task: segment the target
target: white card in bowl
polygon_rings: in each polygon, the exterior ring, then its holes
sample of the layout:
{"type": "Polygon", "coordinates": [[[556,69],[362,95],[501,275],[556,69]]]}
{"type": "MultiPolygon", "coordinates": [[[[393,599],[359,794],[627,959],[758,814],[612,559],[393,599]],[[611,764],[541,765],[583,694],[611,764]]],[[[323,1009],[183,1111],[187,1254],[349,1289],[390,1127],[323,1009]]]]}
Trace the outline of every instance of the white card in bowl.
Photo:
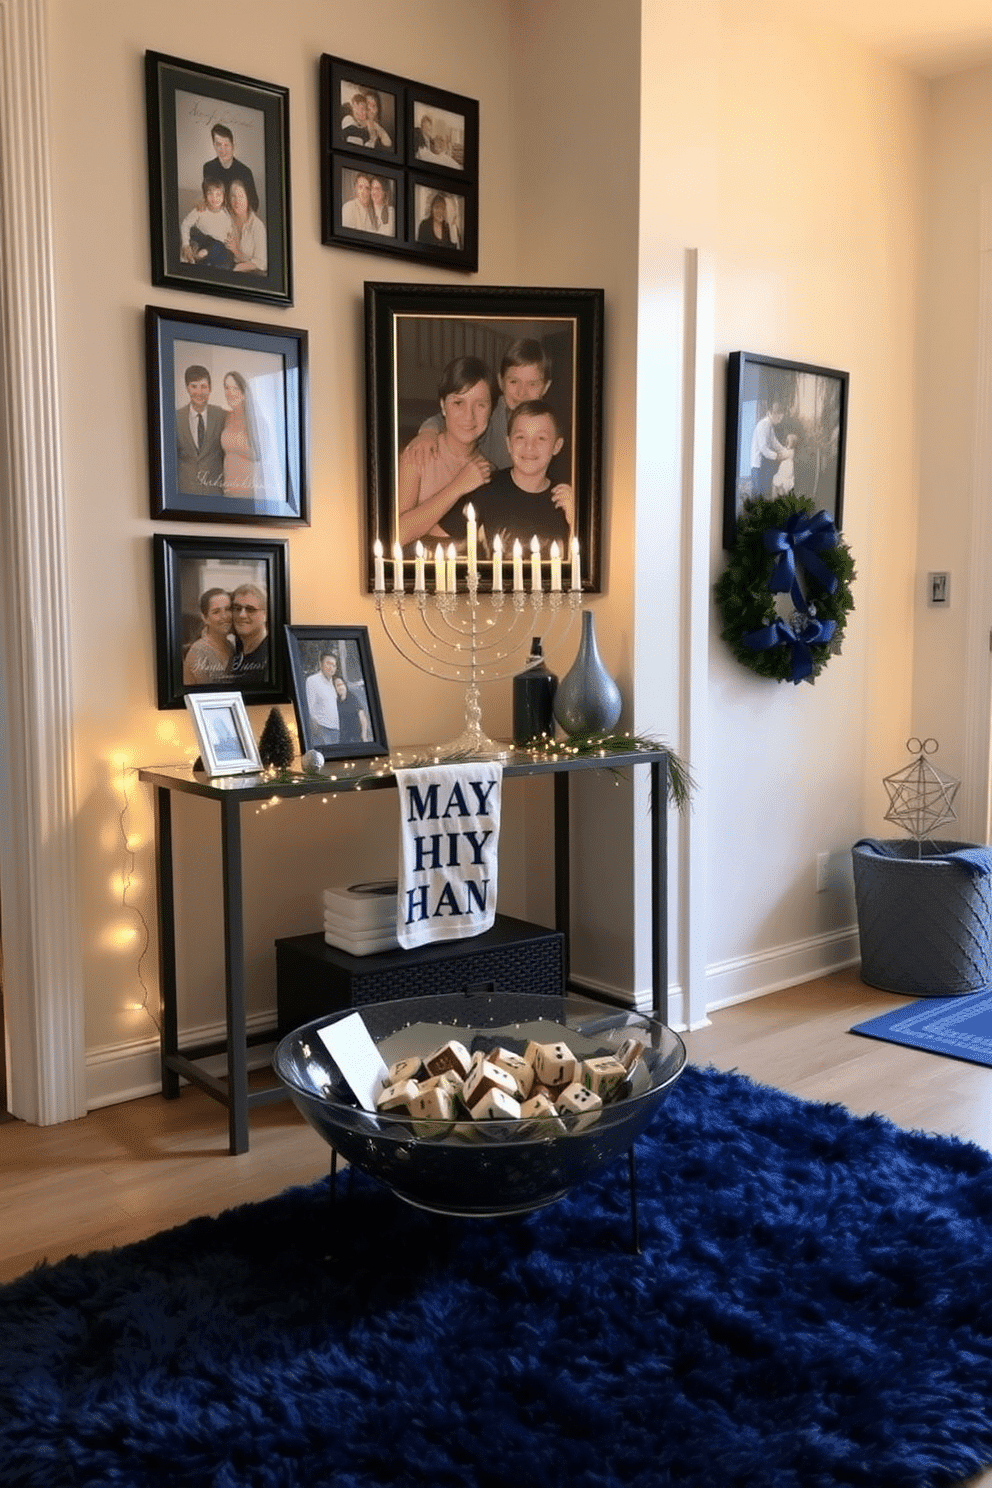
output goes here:
{"type": "Polygon", "coordinates": [[[336,1063],[344,1079],[363,1108],[369,1111],[375,1111],[375,1095],[382,1089],[388,1074],[388,1070],[360,1014],[356,1012],[318,1030],[321,1039],[336,1063]]]}

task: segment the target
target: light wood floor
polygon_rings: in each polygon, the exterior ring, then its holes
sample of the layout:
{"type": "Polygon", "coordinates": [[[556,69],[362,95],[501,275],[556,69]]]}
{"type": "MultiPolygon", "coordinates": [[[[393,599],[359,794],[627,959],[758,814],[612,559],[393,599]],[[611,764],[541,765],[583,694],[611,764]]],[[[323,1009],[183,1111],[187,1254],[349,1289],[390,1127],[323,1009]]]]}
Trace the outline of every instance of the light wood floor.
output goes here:
{"type": "MultiPolygon", "coordinates": [[[[273,1195],[292,1183],[309,1183],[327,1171],[330,1151],[285,1101],[256,1107],[251,1114],[251,1151],[236,1158],[227,1154],[226,1111],[202,1093],[188,1086],[177,1101],[167,1102],[157,1095],[92,1112],[82,1120],[42,1129],[14,1121],[0,1126],[0,1282],[9,1280],[43,1260],[128,1243],[197,1216],[273,1195]]],[[[713,1013],[710,1026],[684,1036],[691,1062],[735,1070],[808,1099],[840,1102],[858,1114],[879,1111],[902,1126],[962,1137],[992,1150],[992,1070],[849,1034],[850,1025],[905,1003],[905,999],[870,989],[853,969],[713,1013]]],[[[992,1470],[974,1481],[971,1488],[992,1488],[992,1470]]]]}

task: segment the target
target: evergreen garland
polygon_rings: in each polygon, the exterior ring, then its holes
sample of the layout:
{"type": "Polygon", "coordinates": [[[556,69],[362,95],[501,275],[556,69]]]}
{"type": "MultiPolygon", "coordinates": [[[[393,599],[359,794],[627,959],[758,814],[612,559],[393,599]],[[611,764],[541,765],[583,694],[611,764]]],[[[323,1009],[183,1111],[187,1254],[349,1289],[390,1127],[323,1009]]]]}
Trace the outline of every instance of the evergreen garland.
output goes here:
{"type": "MultiPolygon", "coordinates": [[[[785,528],[790,518],[797,515],[813,516],[816,510],[810,500],[792,493],[781,497],[747,499],[738,520],[737,539],[726,569],[715,584],[714,595],[723,620],[722,636],[739,662],[757,675],[780,681],[794,681],[792,646],[781,642],[761,651],[746,645],[745,639],[782,618],[776,595],[768,585],[778,557],[765,546],[764,531],[785,528]]],[[[838,538],[836,546],[819,552],[817,556],[838,582],[833,594],[799,568],[809,616],[817,622],[834,622],[835,628],[830,641],[808,644],[813,669],[806,680],[813,683],[831,656],[840,650],[848,614],[855,608],[850,585],[856,574],[854,561],[848,545],[838,538]]]]}

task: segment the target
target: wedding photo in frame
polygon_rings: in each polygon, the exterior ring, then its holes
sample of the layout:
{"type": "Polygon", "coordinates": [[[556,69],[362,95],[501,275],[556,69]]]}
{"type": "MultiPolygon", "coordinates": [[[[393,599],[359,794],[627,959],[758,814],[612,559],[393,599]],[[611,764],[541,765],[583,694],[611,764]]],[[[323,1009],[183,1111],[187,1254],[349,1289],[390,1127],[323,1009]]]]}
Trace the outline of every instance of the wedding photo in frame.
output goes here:
{"type": "Polygon", "coordinates": [[[288,540],[234,540],[154,535],[153,548],[158,708],[165,709],[183,707],[186,694],[228,691],[241,693],[247,704],[289,702],[284,650],[280,641],[289,618],[288,540]]]}
{"type": "Polygon", "coordinates": [[[731,550],[736,540],[738,517],[748,497],[769,498],[794,492],[830,516],[838,531],[842,530],[845,456],[849,373],[843,371],[737,351],[729,356],[725,445],[723,546],[731,550]]]}
{"type": "Polygon", "coordinates": [[[145,54],[146,109],[153,285],[270,303],[292,304],[292,286],[288,95],[287,88],[150,51],[145,54]]]}
{"type": "Polygon", "coordinates": [[[193,724],[205,773],[210,777],[261,772],[263,768],[257,744],[253,736],[242,696],[237,693],[226,692],[205,694],[187,694],[185,703],[193,724]]]}
{"type": "MultiPolygon", "coordinates": [[[[437,545],[455,544],[457,587],[467,587],[466,508],[471,503],[478,526],[480,591],[487,592],[492,582],[492,547],[497,532],[502,542],[504,588],[512,581],[512,541],[517,537],[528,555],[532,536],[539,537],[542,571],[549,582],[551,540],[559,542],[565,587],[570,587],[571,538],[578,539],[581,586],[586,593],[599,593],[601,578],[601,457],[604,295],[601,289],[514,288],[365,283],[365,326],[368,433],[366,581],[371,593],[375,583],[374,544],[380,541],[387,558],[400,544],[404,590],[414,590],[418,540],[430,559],[437,545]]],[[[427,562],[428,586],[433,584],[433,563],[427,562]]]]}
{"type": "Polygon", "coordinates": [[[149,417],[149,468],[152,515],[172,521],[261,522],[309,525],[308,334],[285,326],[268,326],[146,305],[144,319],[149,417]]]}
{"type": "Polygon", "coordinates": [[[324,54],[320,69],[321,196],[322,243],[426,261],[474,273],[478,260],[479,102],[360,64],[324,54]]]}
{"type": "Polygon", "coordinates": [[[308,332],[147,306],[145,311],[151,516],[164,519],[309,525],[308,332]]]}
{"type": "Polygon", "coordinates": [[[367,626],[286,625],[285,634],[301,753],[316,749],[327,760],[385,755],[389,753],[367,626]]]}

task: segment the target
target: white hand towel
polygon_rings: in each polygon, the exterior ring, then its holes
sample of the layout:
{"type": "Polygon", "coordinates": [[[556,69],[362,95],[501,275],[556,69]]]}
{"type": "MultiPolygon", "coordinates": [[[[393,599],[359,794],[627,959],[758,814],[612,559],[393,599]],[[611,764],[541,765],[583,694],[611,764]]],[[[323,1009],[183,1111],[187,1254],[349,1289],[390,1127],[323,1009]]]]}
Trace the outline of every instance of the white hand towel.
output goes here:
{"type": "Polygon", "coordinates": [[[397,936],[402,947],[412,948],[431,941],[472,937],[492,927],[496,911],[502,767],[497,761],[471,761],[396,771],[400,813],[397,936]]]}

